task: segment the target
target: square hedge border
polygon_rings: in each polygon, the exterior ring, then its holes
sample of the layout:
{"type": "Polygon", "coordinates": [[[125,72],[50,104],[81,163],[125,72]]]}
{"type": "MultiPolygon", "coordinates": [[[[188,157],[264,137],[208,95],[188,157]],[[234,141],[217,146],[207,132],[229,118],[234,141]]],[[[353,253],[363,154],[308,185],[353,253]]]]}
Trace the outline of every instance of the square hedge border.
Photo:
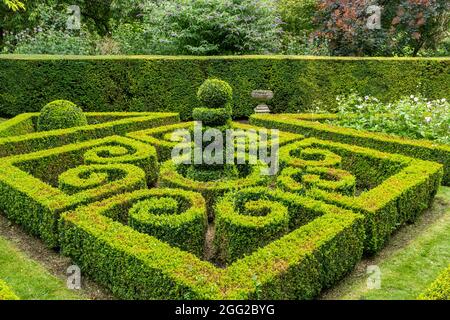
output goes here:
{"type": "Polygon", "coordinates": [[[302,114],[281,114],[279,115],[254,115],[250,117],[250,123],[257,126],[261,126],[269,128],[275,128],[286,131],[305,135],[307,137],[313,137],[366,147],[390,153],[396,153],[419,159],[438,162],[444,164],[444,176],[442,181],[443,185],[450,186],[450,146],[436,143],[426,140],[416,140],[398,137],[381,133],[377,133],[347,128],[321,123],[322,120],[331,120],[337,117],[331,114],[316,115],[302,114]]]}
{"type": "Polygon", "coordinates": [[[158,167],[156,151],[152,146],[128,138],[117,136],[112,136],[106,138],[73,144],[57,148],[3,158],[0,167],[0,208],[9,219],[21,225],[31,233],[39,236],[51,247],[58,247],[57,226],[57,221],[61,213],[81,205],[101,200],[115,194],[146,187],[147,183],[152,183],[156,180],[158,167]],[[125,172],[125,176],[121,179],[97,186],[90,190],[74,190],[70,192],[65,192],[42,180],[57,179],[62,172],[60,166],[70,169],[81,165],[94,165],[94,169],[102,169],[117,170],[125,172]],[[128,147],[132,154],[119,156],[119,158],[104,158],[96,155],[96,148],[100,153],[111,147],[128,147]]]}
{"type": "Polygon", "coordinates": [[[168,125],[179,122],[179,115],[176,113],[144,113],[132,112],[128,113],[122,112],[108,112],[106,113],[86,113],[87,119],[91,124],[85,126],[40,132],[35,132],[35,124],[40,113],[23,114],[0,124],[0,157],[4,157],[19,154],[28,153],[61,146],[73,143],[116,135],[124,135],[129,132],[165,125],[168,125]]]}

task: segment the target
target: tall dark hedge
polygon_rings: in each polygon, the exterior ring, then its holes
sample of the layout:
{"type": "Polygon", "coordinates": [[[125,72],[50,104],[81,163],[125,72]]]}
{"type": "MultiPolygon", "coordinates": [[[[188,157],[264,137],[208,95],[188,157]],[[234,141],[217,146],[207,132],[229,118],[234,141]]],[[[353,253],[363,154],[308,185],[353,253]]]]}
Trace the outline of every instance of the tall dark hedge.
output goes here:
{"type": "Polygon", "coordinates": [[[2,55],[0,59],[0,114],[11,116],[26,112],[37,112],[48,102],[58,99],[71,100],[86,111],[176,111],[181,113],[182,120],[191,117],[191,110],[199,106],[196,94],[198,88],[207,77],[217,77],[230,82],[234,92],[234,117],[250,116],[256,104],[250,94],[253,89],[274,89],[275,97],[270,103],[274,112],[294,112],[307,110],[318,102],[332,111],[336,103],[335,96],[355,90],[364,95],[373,95],[385,101],[397,99],[401,96],[420,93],[429,98],[450,98],[450,58],[444,58],[336,58],[279,56],[181,57],[123,56],[108,57],[34,56],[2,55]]]}

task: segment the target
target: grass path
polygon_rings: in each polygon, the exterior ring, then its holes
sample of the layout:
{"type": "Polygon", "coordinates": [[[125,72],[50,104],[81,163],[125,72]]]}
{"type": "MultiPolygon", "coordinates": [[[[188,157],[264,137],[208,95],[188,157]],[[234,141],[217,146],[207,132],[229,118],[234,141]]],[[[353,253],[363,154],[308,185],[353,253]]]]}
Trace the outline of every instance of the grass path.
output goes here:
{"type": "Polygon", "coordinates": [[[84,298],[74,291],[70,291],[62,279],[57,278],[49,273],[44,267],[35,261],[29,258],[23,253],[18,250],[13,243],[3,238],[0,238],[0,277],[14,292],[18,296],[22,299],[29,300],[69,300],[80,299],[84,298]]]}
{"type": "Polygon", "coordinates": [[[441,187],[432,208],[419,218],[415,224],[405,226],[393,236],[387,247],[376,256],[362,260],[353,272],[339,284],[327,292],[323,294],[322,299],[353,299],[386,300],[394,299],[405,300],[416,299],[418,295],[423,292],[450,263],[450,187],[441,187]],[[381,271],[381,289],[375,289],[369,290],[366,285],[367,279],[366,269],[368,265],[377,265],[381,271]]]}

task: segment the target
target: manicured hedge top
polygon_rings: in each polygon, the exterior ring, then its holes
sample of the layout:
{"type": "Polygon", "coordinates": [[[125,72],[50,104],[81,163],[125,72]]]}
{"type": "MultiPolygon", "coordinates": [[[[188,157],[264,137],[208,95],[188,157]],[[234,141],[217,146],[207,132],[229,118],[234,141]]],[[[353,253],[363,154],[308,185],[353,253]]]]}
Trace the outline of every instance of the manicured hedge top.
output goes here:
{"type": "Polygon", "coordinates": [[[0,280],[0,300],[19,300],[19,299],[8,286],[4,281],[0,280]]]}
{"type": "Polygon", "coordinates": [[[275,113],[305,111],[318,103],[331,108],[336,106],[336,96],[355,90],[364,95],[372,95],[384,101],[397,99],[404,95],[421,94],[429,98],[450,98],[450,58],[352,58],[281,56],[173,57],[159,56],[42,56],[5,55],[0,57],[0,83],[4,84],[0,90],[0,114],[15,115],[26,112],[36,112],[49,102],[58,99],[71,100],[86,111],[161,111],[180,112],[182,120],[191,118],[192,110],[200,105],[195,92],[205,79],[215,77],[229,82],[234,92],[233,111],[234,117],[250,116],[256,104],[250,93],[256,89],[269,89],[274,91],[274,98],[269,104],[275,113]]]}
{"type": "Polygon", "coordinates": [[[419,296],[419,300],[450,300],[450,264],[449,267],[445,270],[439,276],[430,286],[424,293],[419,296]]]}

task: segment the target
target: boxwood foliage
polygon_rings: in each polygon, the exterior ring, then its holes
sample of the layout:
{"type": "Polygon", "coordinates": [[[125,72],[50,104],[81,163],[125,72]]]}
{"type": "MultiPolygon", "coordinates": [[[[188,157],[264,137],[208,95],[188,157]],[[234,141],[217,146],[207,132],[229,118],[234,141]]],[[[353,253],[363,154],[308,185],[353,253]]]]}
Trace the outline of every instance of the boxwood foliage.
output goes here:
{"type": "MultiPolygon", "coordinates": [[[[308,198],[299,197],[299,204],[307,211],[315,211],[318,218],[223,269],[218,268],[208,262],[202,261],[194,255],[167,244],[149,235],[140,233],[121,222],[128,214],[134,203],[160,192],[162,197],[168,190],[139,190],[132,193],[117,195],[108,199],[62,214],[60,221],[61,246],[63,254],[72,258],[82,270],[107,287],[118,297],[128,299],[310,299],[317,295],[321,289],[328,287],[346,274],[362,256],[364,231],[361,215],[308,198]]],[[[182,191],[173,189],[173,195],[182,191]]]]}
{"type": "Polygon", "coordinates": [[[89,125],[85,126],[55,130],[37,132],[36,125],[39,113],[28,114],[24,114],[0,124],[0,156],[3,157],[18,154],[29,153],[41,150],[57,147],[68,144],[115,135],[124,135],[129,132],[151,128],[174,123],[179,122],[179,115],[174,113],[127,113],[116,112],[112,113],[86,113],[87,118],[89,125]]]}
{"type": "Polygon", "coordinates": [[[128,224],[137,231],[151,235],[171,245],[193,253],[201,258],[203,253],[207,223],[207,216],[205,202],[203,198],[200,194],[182,190],[158,189],[153,189],[148,193],[149,196],[136,202],[130,209],[128,213],[128,224]]]}
{"type": "Polygon", "coordinates": [[[450,266],[445,270],[444,270],[434,282],[417,298],[423,300],[450,300],[450,266]]]}
{"type": "Polygon", "coordinates": [[[350,196],[354,196],[356,189],[356,178],[348,171],[340,169],[316,166],[302,168],[288,167],[283,170],[277,179],[277,186],[286,191],[302,194],[305,194],[308,189],[317,188],[339,193],[350,196]]]}
{"type": "Polygon", "coordinates": [[[37,127],[38,131],[44,131],[62,129],[80,126],[84,126],[88,124],[86,116],[83,112],[83,110],[75,104],[69,101],[65,100],[56,100],[51,102],[44,106],[40,113],[38,120],[37,127]]]}
{"type": "MultiPolygon", "coordinates": [[[[429,207],[442,181],[443,169],[441,164],[411,158],[400,155],[384,153],[376,150],[313,138],[309,138],[280,148],[280,162],[292,166],[301,168],[305,167],[305,162],[312,167],[316,166],[332,168],[336,166],[347,171],[356,178],[357,188],[362,191],[356,195],[347,195],[341,191],[317,186],[306,190],[306,195],[365,214],[366,228],[366,251],[371,254],[380,250],[387,241],[391,233],[405,223],[414,221],[425,209],[429,207]],[[310,153],[302,153],[302,150],[318,150],[313,153],[317,158],[309,159],[310,153]],[[282,157],[291,154],[286,158],[282,157]]],[[[288,190],[299,192],[298,185],[284,178],[283,172],[278,182],[288,190]]]]}
{"type": "Polygon", "coordinates": [[[261,126],[269,128],[275,128],[294,133],[301,133],[308,137],[314,137],[366,147],[390,153],[398,153],[415,158],[442,163],[444,166],[444,175],[442,183],[450,186],[450,146],[441,144],[426,140],[415,140],[393,136],[381,133],[377,133],[358,130],[321,123],[319,121],[326,119],[332,119],[336,116],[330,115],[314,116],[304,115],[286,114],[284,115],[255,115],[250,118],[250,123],[256,126],[261,126]]]}
{"type": "MultiPolygon", "coordinates": [[[[154,146],[158,153],[158,157],[160,161],[165,161],[171,159],[172,149],[181,142],[186,142],[185,135],[190,134],[192,143],[192,133],[194,129],[194,122],[184,122],[182,123],[147,129],[129,133],[125,136],[148,143],[154,146]],[[173,132],[179,132],[175,136],[173,132]]],[[[242,137],[235,137],[235,144],[246,144],[250,147],[257,148],[263,143],[259,135],[256,135],[257,141],[255,145],[250,145],[249,135],[255,134],[251,132],[256,132],[263,130],[268,133],[267,142],[270,147],[271,137],[270,133],[267,129],[237,122],[231,122],[231,129],[232,129],[246,133],[246,134],[243,140],[242,137]]],[[[281,146],[285,145],[291,142],[303,139],[303,135],[280,131],[278,137],[278,145],[281,146]]]]}
{"type": "Polygon", "coordinates": [[[6,283],[0,279],[0,300],[19,300],[18,296],[14,293],[6,283]]]}
{"type": "Polygon", "coordinates": [[[214,241],[218,262],[223,263],[230,263],[249,254],[286,234],[312,221],[324,213],[312,209],[304,204],[305,198],[295,194],[283,192],[277,189],[271,190],[264,187],[253,187],[228,193],[215,205],[215,237],[214,241]]]}
{"type": "Polygon", "coordinates": [[[306,111],[318,104],[334,109],[337,95],[349,94],[353,90],[365,95],[375,96],[383,101],[394,101],[405,95],[418,94],[434,99],[441,98],[450,99],[450,58],[361,58],[265,56],[192,57],[122,56],[104,57],[1,55],[0,60],[0,84],[0,113],[11,116],[26,112],[36,112],[49,101],[63,99],[72,101],[87,111],[160,111],[179,112],[183,120],[190,119],[193,108],[199,106],[195,90],[208,78],[218,78],[229,82],[234,92],[233,96],[234,118],[252,115],[256,103],[251,96],[252,89],[268,89],[274,91],[274,98],[270,103],[272,111],[276,113],[306,111]]]}
{"type": "Polygon", "coordinates": [[[261,174],[261,171],[268,166],[260,162],[256,165],[243,164],[235,166],[236,172],[229,170],[231,175],[227,176],[225,170],[221,168],[210,170],[209,169],[203,170],[194,165],[182,164],[176,164],[177,158],[163,163],[160,168],[159,185],[164,187],[177,188],[201,193],[206,200],[209,216],[213,218],[213,207],[217,199],[221,196],[230,191],[237,190],[248,187],[262,185],[268,183],[268,177],[261,174]],[[209,179],[202,179],[201,175],[210,174],[209,179]]]}
{"type": "Polygon", "coordinates": [[[147,187],[147,182],[154,183],[156,179],[158,167],[155,149],[149,145],[119,136],[114,136],[106,138],[99,139],[28,154],[4,158],[0,166],[0,209],[6,214],[8,218],[20,224],[34,235],[38,235],[51,247],[57,246],[57,220],[61,213],[80,205],[100,200],[115,194],[147,187]]]}

